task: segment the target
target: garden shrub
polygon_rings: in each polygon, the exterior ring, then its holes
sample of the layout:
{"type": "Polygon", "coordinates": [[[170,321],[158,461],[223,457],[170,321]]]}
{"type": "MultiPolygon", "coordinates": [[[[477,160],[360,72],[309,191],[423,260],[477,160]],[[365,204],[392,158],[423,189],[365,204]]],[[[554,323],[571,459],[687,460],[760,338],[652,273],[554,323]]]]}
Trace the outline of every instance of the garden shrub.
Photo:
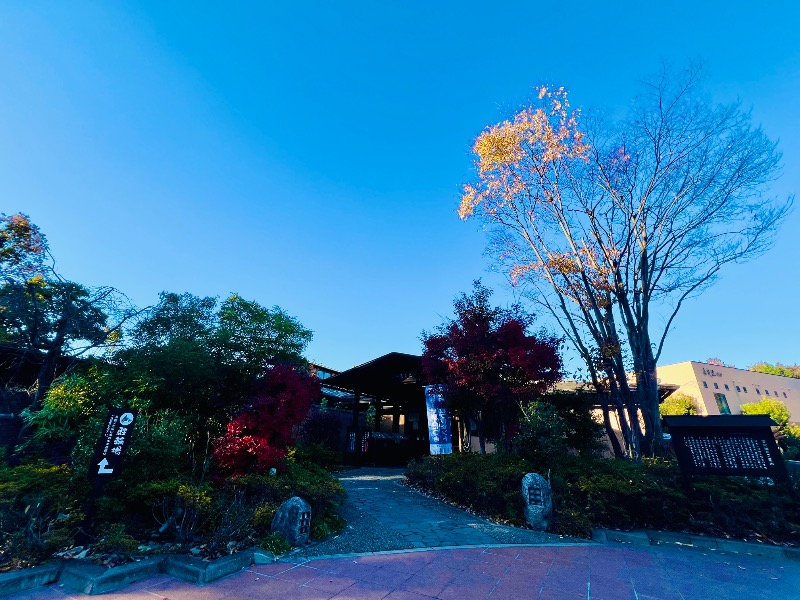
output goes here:
{"type": "Polygon", "coordinates": [[[344,458],[343,454],[340,450],[332,449],[322,444],[315,444],[299,443],[296,448],[295,460],[298,462],[307,463],[316,465],[330,472],[339,470],[344,462],[344,458]]]}
{"type": "Polygon", "coordinates": [[[54,466],[43,461],[35,461],[12,467],[0,460],[0,563],[0,568],[31,566],[37,564],[68,543],[76,532],[76,528],[83,518],[82,506],[88,489],[72,479],[72,470],[67,466],[54,466]]]}
{"type": "Polygon", "coordinates": [[[292,547],[281,533],[270,533],[264,535],[261,537],[256,539],[256,545],[265,550],[270,551],[274,556],[279,556],[287,552],[292,547]]]}
{"type": "Polygon", "coordinates": [[[536,470],[545,470],[557,464],[572,453],[587,457],[597,455],[601,447],[599,440],[603,433],[603,426],[594,419],[591,413],[579,399],[573,399],[571,404],[557,405],[547,401],[533,401],[523,406],[519,432],[512,440],[513,451],[530,462],[536,470]]]}
{"type": "Polygon", "coordinates": [[[449,499],[458,505],[502,521],[518,525],[524,524],[524,507],[520,490],[522,474],[526,473],[529,466],[525,461],[512,455],[504,454],[485,455],[468,453],[423,458],[410,464],[406,473],[409,482],[413,485],[449,499]]]}
{"type": "MultiPolygon", "coordinates": [[[[676,463],[660,459],[646,459],[640,464],[617,459],[581,458],[568,455],[553,469],[550,478],[554,496],[554,517],[549,530],[565,535],[589,537],[594,526],[622,529],[645,528],[674,530],[725,537],[800,544],[800,506],[785,488],[753,478],[694,478],[687,489],[676,463]]],[[[521,458],[501,455],[454,454],[447,456],[428,457],[410,464],[406,473],[409,483],[494,519],[524,525],[520,487],[522,475],[535,469],[532,463],[521,458]]]]}
{"type": "Polygon", "coordinates": [[[103,529],[94,547],[95,551],[100,553],[119,554],[125,556],[129,556],[137,552],[139,544],[136,539],[126,532],[124,525],[120,524],[108,524],[103,529]]]}
{"type": "Polygon", "coordinates": [[[777,423],[777,427],[772,428],[779,447],[782,451],[785,460],[800,460],[800,425],[789,423],[791,414],[784,401],[763,397],[759,402],[746,403],[741,406],[742,414],[751,415],[767,414],[777,423]]]}
{"type": "Polygon", "coordinates": [[[307,446],[320,446],[329,450],[337,452],[341,450],[341,436],[342,424],[340,418],[330,410],[327,410],[323,407],[312,407],[307,416],[300,426],[297,437],[298,441],[307,446]]]}
{"type": "Polygon", "coordinates": [[[346,522],[337,513],[326,513],[319,518],[312,521],[310,535],[310,540],[322,540],[340,532],[345,528],[346,522]]]}

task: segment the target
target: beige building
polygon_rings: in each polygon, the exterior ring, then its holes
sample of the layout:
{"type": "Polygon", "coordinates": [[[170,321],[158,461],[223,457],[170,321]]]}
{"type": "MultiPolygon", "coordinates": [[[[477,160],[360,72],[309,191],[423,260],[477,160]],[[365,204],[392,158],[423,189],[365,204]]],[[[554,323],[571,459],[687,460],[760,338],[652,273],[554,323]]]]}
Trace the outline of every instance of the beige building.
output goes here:
{"type": "Polygon", "coordinates": [[[790,422],[800,423],[800,379],[786,377],[697,362],[685,362],[658,367],[657,372],[659,384],[679,386],[674,393],[683,393],[696,399],[703,415],[734,414],[741,414],[741,404],[756,402],[763,398],[776,399],[785,403],[791,414],[790,422]]]}

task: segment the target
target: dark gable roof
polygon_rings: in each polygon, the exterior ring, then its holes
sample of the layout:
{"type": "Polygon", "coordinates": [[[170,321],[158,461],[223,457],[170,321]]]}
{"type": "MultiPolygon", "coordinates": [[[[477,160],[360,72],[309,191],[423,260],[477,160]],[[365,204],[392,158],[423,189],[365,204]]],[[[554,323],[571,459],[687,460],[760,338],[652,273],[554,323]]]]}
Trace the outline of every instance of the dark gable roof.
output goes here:
{"type": "Polygon", "coordinates": [[[344,390],[361,393],[381,399],[404,400],[417,397],[421,394],[421,387],[419,383],[421,377],[422,365],[420,356],[393,352],[325,379],[323,385],[344,390]]]}

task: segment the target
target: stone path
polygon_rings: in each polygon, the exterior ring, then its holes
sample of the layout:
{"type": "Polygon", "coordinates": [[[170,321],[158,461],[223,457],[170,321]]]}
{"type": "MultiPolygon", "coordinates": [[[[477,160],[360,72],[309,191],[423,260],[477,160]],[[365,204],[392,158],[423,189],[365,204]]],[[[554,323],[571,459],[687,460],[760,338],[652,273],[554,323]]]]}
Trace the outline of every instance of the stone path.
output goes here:
{"type": "MultiPolygon", "coordinates": [[[[716,553],[681,547],[640,547],[585,545],[535,547],[515,546],[463,549],[409,551],[258,565],[211,584],[200,587],[167,577],[155,577],[101,597],[110,600],[227,600],[251,599],[274,600],[523,600],[762,600],[798,598],[800,587],[800,563],[752,556],[716,553]]],[[[68,598],[89,598],[79,594],[71,595],[57,584],[28,594],[10,595],[9,600],[64,600],[68,598]]]]}
{"type": "Polygon", "coordinates": [[[586,541],[567,538],[561,536],[495,524],[429,497],[401,484],[404,469],[376,468],[366,467],[341,473],[338,477],[349,495],[343,513],[350,527],[337,538],[295,552],[290,558],[405,549],[503,544],[559,544],[586,541]]]}

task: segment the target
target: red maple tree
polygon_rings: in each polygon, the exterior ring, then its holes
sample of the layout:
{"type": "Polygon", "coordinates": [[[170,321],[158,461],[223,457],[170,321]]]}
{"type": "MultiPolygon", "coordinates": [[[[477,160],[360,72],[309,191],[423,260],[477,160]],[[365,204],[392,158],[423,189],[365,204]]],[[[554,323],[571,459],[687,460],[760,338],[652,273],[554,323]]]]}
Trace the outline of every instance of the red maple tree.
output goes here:
{"type": "Polygon", "coordinates": [[[221,469],[234,475],[265,472],[274,467],[279,467],[286,457],[287,449],[294,441],[294,430],[304,419],[312,402],[318,398],[320,393],[320,380],[301,373],[289,366],[280,365],[272,368],[267,376],[257,382],[250,402],[242,412],[230,421],[223,436],[215,440],[214,460],[221,469]]]}
{"type": "Polygon", "coordinates": [[[535,335],[528,333],[534,317],[515,306],[508,310],[491,306],[489,300],[493,292],[475,280],[472,295],[462,294],[454,301],[455,318],[443,324],[432,334],[423,333],[424,352],[422,356],[423,372],[428,383],[447,383],[447,401],[454,413],[475,422],[478,428],[481,452],[485,452],[485,440],[488,435],[497,438],[507,435],[518,415],[519,403],[542,393],[562,378],[562,363],[559,350],[562,341],[542,331],[535,335]]]}

